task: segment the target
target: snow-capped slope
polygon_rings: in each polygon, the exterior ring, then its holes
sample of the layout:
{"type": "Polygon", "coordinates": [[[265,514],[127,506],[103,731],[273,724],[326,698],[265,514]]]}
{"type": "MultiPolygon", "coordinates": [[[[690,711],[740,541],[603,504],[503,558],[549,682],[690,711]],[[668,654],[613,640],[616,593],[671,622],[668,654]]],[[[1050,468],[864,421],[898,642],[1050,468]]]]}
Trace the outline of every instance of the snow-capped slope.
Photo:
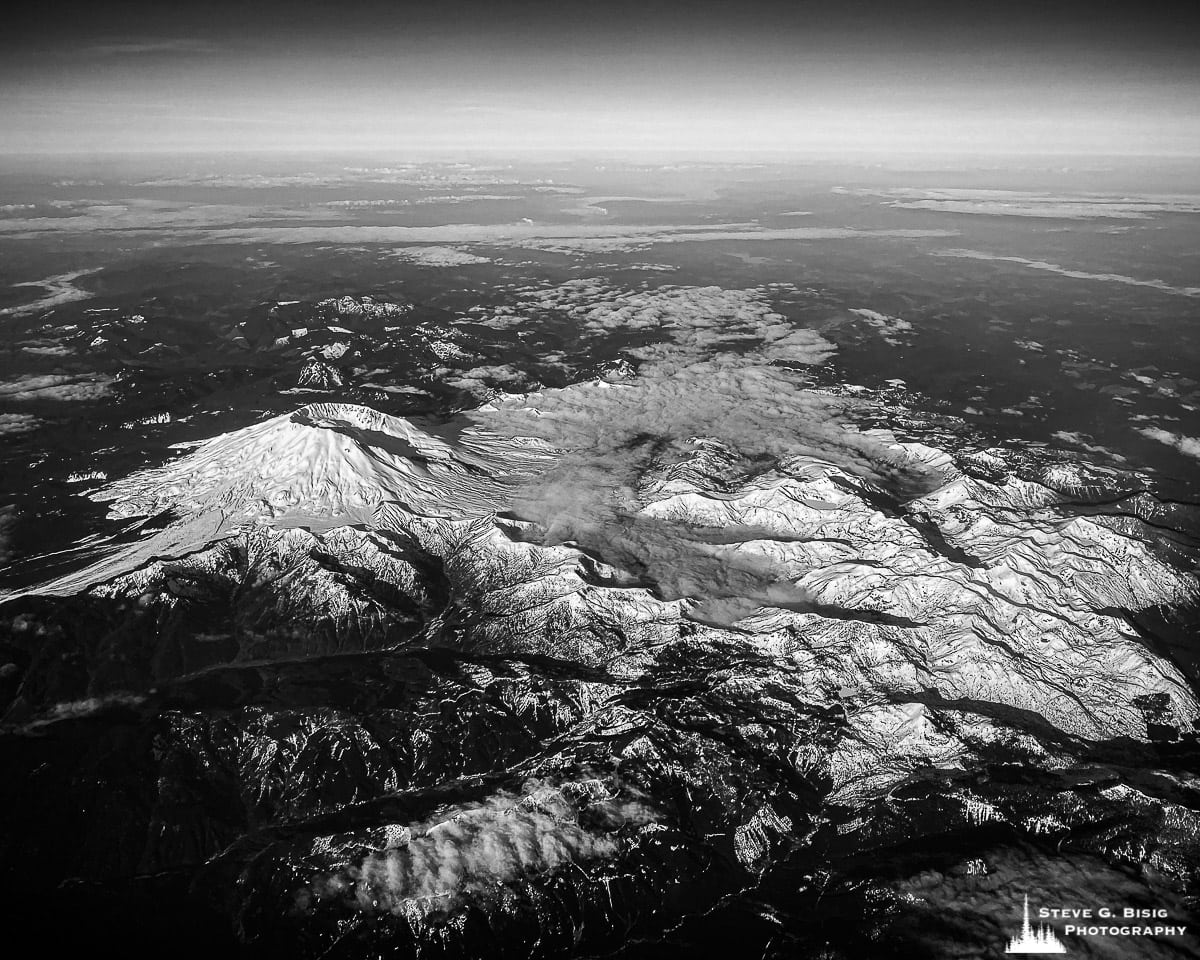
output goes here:
{"type": "Polygon", "coordinates": [[[505,488],[527,476],[543,458],[535,448],[525,445],[516,457],[507,447],[498,457],[499,440],[479,433],[465,435],[455,447],[421,430],[406,420],[350,404],[312,404],[301,409],[207,441],[190,453],[167,465],[130,476],[92,495],[94,499],[111,502],[112,517],[154,515],[167,509],[183,516],[215,510],[247,518],[275,518],[297,524],[304,518],[365,520],[384,502],[399,502],[414,511],[466,515],[494,510],[505,488]]]}

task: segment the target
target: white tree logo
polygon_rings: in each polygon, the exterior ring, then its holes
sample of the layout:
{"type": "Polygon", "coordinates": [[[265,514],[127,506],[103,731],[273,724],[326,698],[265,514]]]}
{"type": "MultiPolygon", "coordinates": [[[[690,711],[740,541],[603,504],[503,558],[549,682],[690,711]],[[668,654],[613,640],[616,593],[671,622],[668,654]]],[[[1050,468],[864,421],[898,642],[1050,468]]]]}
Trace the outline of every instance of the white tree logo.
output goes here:
{"type": "Polygon", "coordinates": [[[1020,935],[1010,939],[1005,952],[1009,954],[1066,954],[1066,948],[1050,926],[1045,924],[1035,927],[1030,923],[1029,899],[1027,894],[1024,899],[1024,916],[1020,935]]]}

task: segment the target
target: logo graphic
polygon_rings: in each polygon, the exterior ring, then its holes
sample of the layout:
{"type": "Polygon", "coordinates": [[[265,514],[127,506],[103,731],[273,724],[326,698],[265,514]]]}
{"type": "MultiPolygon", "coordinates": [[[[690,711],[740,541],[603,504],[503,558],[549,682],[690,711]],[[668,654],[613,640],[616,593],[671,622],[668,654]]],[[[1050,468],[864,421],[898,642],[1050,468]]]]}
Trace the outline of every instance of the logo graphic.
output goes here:
{"type": "Polygon", "coordinates": [[[1024,918],[1020,935],[1009,940],[1005,953],[1010,954],[1066,954],[1066,948],[1049,925],[1032,926],[1030,922],[1029,899],[1027,894],[1024,899],[1024,918]]]}

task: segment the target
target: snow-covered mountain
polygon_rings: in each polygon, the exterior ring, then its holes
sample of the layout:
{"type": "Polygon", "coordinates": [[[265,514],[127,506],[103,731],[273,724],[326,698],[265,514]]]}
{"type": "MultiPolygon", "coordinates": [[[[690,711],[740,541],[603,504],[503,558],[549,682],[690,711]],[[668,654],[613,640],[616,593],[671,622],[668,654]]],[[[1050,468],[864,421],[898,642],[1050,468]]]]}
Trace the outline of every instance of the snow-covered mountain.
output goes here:
{"type": "Polygon", "coordinates": [[[384,502],[400,502],[419,512],[488,512],[502,503],[502,491],[530,474],[546,456],[528,445],[517,450],[479,432],[469,433],[453,446],[404,420],[356,405],[319,403],[198,444],[195,450],[160,468],[133,475],[94,494],[94,499],[111,502],[113,517],[149,516],[168,510],[180,516],[218,510],[235,517],[310,518],[327,522],[339,518],[365,519],[384,502]]]}
{"type": "Polygon", "coordinates": [[[131,475],[94,494],[119,518],[162,515],[158,527],[113,548],[100,564],[8,601],[19,672],[6,702],[6,723],[44,732],[83,715],[154,717],[154,748],[131,759],[148,770],[144,817],[122,828],[140,844],[138,871],[195,871],[198,889],[223,890],[244,936],[268,950],[294,943],[298,927],[317,953],[351,934],[360,946],[483,955],[491,929],[537,938],[547,956],[603,948],[606,925],[656,931],[759,882],[790,858],[860,855],[914,836],[1000,824],[1022,837],[1075,837],[1097,856],[1120,859],[1123,823],[1153,819],[1155,868],[1184,884],[1200,857],[1200,818],[1169,758],[1200,726],[1195,673],[1152,623],[1188,617],[1198,598],[1196,578],[1157,548],[1155,525],[1063,483],[990,452],[986,474],[967,457],[872,436],[893,469],[923,476],[929,492],[907,499],[812,451],[747,465],[717,438],[693,437],[682,451],[645,462],[635,480],[572,509],[570,536],[551,536],[544,505],[568,503],[569,454],[542,441],[469,427],[447,437],[363,407],[317,403],[205,442],[162,467],[131,475]]]}

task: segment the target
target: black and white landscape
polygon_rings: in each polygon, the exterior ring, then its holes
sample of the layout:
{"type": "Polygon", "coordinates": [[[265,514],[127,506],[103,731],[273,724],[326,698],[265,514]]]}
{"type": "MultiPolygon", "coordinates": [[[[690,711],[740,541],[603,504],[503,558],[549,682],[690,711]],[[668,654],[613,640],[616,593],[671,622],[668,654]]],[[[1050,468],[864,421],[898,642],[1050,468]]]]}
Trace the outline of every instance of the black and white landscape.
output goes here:
{"type": "Polygon", "coordinates": [[[1156,14],[1013,11],[1008,19],[924,5],[907,16],[851,4],[783,11],[524,5],[508,19],[470,3],[439,11],[266,5],[252,10],[128,7],[27,11],[4,43],[0,223],[0,886],[13,940],[32,938],[46,955],[338,958],[993,958],[1022,943],[1087,958],[1200,956],[1200,415],[1200,71],[1181,21],[1156,14]]]}

